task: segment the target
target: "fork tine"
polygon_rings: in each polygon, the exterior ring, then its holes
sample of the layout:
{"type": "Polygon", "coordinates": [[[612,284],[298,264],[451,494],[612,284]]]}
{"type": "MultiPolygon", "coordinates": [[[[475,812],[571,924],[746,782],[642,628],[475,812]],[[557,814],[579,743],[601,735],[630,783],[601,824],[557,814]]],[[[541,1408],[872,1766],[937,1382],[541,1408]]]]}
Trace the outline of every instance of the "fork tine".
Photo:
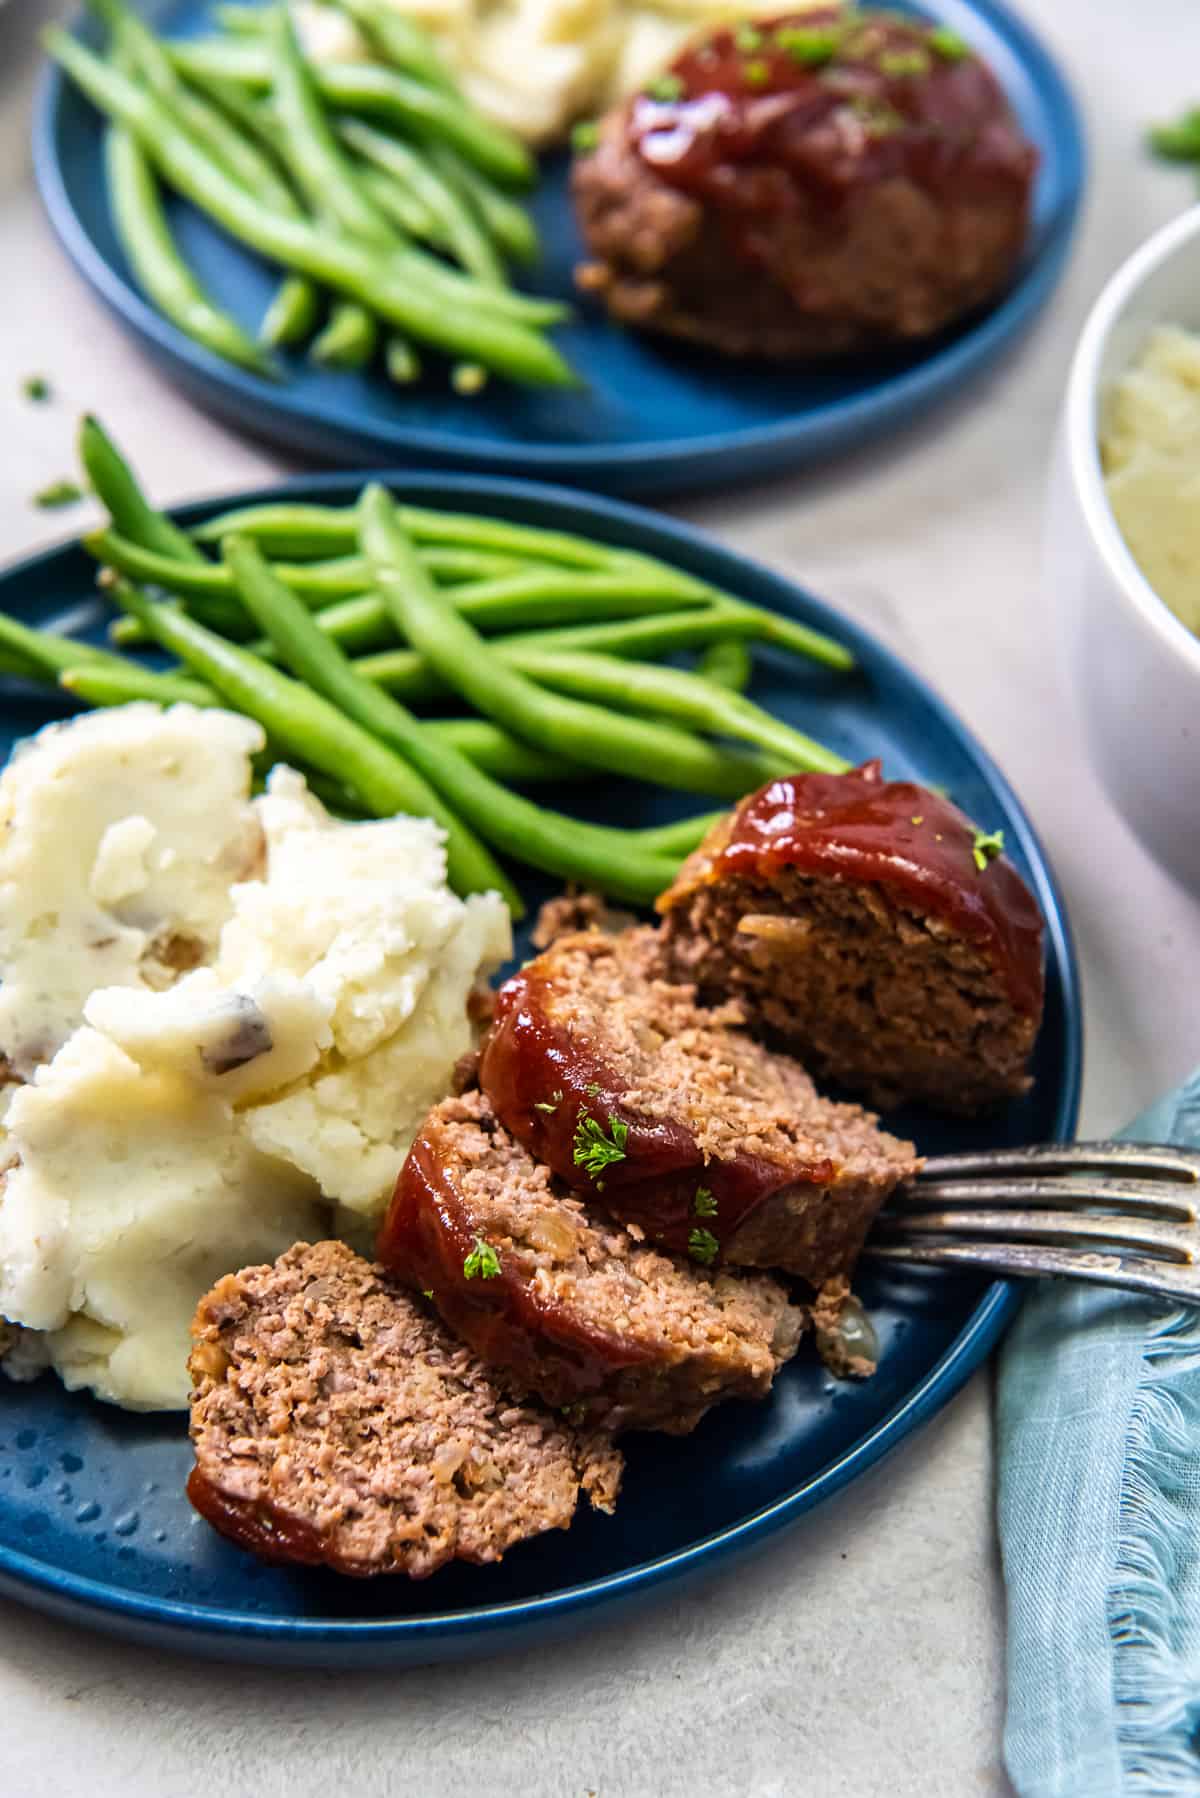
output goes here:
{"type": "Polygon", "coordinates": [[[1010,1178],[911,1181],[898,1188],[889,1201],[889,1208],[907,1220],[933,1205],[984,1205],[1073,1210],[1100,1206],[1110,1211],[1164,1218],[1184,1223],[1200,1221],[1200,1188],[1194,1195],[1188,1187],[1174,1181],[1091,1179],[1080,1176],[1010,1178]]]}
{"type": "Polygon", "coordinates": [[[863,1254],[884,1262],[954,1268],[964,1272],[1009,1277],[1065,1277],[1200,1307],[1200,1281],[1195,1270],[1135,1257],[1128,1258],[1046,1245],[954,1242],[931,1237],[927,1240],[892,1244],[869,1241],[863,1254]]]}
{"type": "Polygon", "coordinates": [[[929,1158],[917,1181],[976,1176],[987,1177],[1002,1173],[1109,1172],[1133,1178],[1141,1174],[1183,1184],[1200,1185],[1200,1153],[1163,1145],[1105,1141],[1090,1143],[1036,1145],[929,1158]]]}
{"type": "Polygon", "coordinates": [[[946,1232],[978,1238],[1001,1237],[1011,1242],[1048,1243],[1070,1246],[1084,1240],[1117,1250],[1129,1250],[1186,1265],[1196,1264],[1196,1236],[1190,1227],[1167,1222],[1109,1216],[1069,1215],[1047,1210],[1020,1213],[967,1209],[922,1213],[912,1218],[881,1215],[877,1226],[888,1239],[896,1235],[909,1242],[932,1233],[946,1232]]]}

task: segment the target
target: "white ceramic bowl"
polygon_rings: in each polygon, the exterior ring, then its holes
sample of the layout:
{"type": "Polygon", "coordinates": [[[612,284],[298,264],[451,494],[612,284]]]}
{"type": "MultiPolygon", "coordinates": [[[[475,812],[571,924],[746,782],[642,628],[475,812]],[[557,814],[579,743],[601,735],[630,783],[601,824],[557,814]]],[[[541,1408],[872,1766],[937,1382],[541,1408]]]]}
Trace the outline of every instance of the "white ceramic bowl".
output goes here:
{"type": "Polygon", "coordinates": [[[1091,750],[1108,794],[1155,857],[1190,886],[1200,891],[1200,642],[1159,599],[1129,553],[1109,506],[1101,472],[1098,437],[1101,400],[1108,387],[1136,358],[1150,330],[1167,322],[1200,331],[1200,211],[1198,205],[1158,232],[1122,266],[1103,291],[1089,316],[1073,360],[1056,451],[1046,531],[1046,571],[1050,601],[1059,611],[1068,666],[1080,703],[1091,750]]]}

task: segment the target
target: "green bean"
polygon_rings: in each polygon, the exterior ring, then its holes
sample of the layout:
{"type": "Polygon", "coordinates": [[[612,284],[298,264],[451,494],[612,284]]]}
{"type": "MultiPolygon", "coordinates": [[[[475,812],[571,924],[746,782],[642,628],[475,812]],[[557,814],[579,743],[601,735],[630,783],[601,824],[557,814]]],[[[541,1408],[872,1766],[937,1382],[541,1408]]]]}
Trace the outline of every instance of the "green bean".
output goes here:
{"type": "MultiPolygon", "coordinates": [[[[456,94],[447,93],[380,65],[329,61],[314,72],[322,101],[333,110],[381,118],[424,141],[444,141],[456,148],[465,159],[507,186],[530,186],[537,170],[532,156],[512,133],[487,121],[456,94]]],[[[198,39],[171,43],[170,49],[176,68],[187,77],[214,75],[238,82],[252,91],[263,92],[270,87],[270,61],[258,43],[198,39]]]]}
{"type": "Polygon", "coordinates": [[[123,659],[104,649],[82,640],[33,629],[7,614],[0,613],[0,646],[26,665],[26,670],[32,677],[55,682],[63,669],[83,663],[102,669],[128,666],[123,659]]]}
{"type": "Polygon", "coordinates": [[[154,604],[129,583],[117,582],[112,591],[119,604],[141,619],[161,646],[175,654],[221,694],[226,703],[256,719],[288,753],[351,786],[372,816],[389,817],[399,812],[432,817],[445,829],[448,875],[452,886],[460,893],[497,889],[517,916],[521,915],[521,899],[492,856],[414,768],[307,687],[212,633],[174,608],[154,604]]]}
{"type": "MultiPolygon", "coordinates": [[[[88,646],[71,639],[58,639],[51,659],[47,658],[43,677],[56,680],[61,687],[95,707],[110,707],[144,699],[162,704],[187,703],[200,707],[220,707],[224,702],[212,686],[173,672],[162,672],[114,657],[112,664],[95,661],[82,664],[82,653],[88,646]],[[77,661],[69,661],[73,651],[77,661]]],[[[588,778],[592,772],[562,760],[542,755],[481,719],[441,719],[428,721],[425,728],[497,779],[530,784],[588,778]]]]}
{"type": "MultiPolygon", "coordinates": [[[[139,582],[154,584],[174,594],[189,597],[224,597],[233,602],[234,616],[244,616],[234,581],[225,566],[208,562],[192,564],[145,549],[111,530],[102,528],[85,535],[83,545],[98,560],[139,582]]],[[[278,577],[316,604],[361,593],[370,581],[369,564],[359,555],[316,563],[278,564],[278,577]]]]}
{"type": "Polygon", "coordinates": [[[416,196],[385,176],[378,170],[364,164],[356,171],[363,188],[377,208],[403,233],[433,243],[438,241],[439,234],[436,220],[416,196]]]}
{"type": "Polygon", "coordinates": [[[729,639],[708,645],[697,662],[697,672],[706,679],[737,693],[744,693],[750,683],[753,671],[752,656],[744,641],[737,639],[729,639]]]}
{"type": "MultiPolygon", "coordinates": [[[[368,246],[334,237],[325,229],[272,212],[248,195],[195,145],[155,96],[125,79],[63,31],[52,28],[44,34],[45,46],[100,109],[132,129],[169,182],[233,234],[263,253],[346,293],[391,323],[452,353],[473,357],[509,377],[536,384],[571,385],[576,379],[552,344],[513,320],[483,309],[463,296],[451,305],[446,289],[422,280],[418,253],[395,251],[383,259],[368,246]]],[[[468,278],[455,277],[463,290],[468,278]]]]}
{"type": "MultiPolygon", "coordinates": [[[[188,88],[176,73],[165,47],[124,0],[88,0],[92,9],[108,23],[116,41],[144,78],[169,103],[176,118],[252,196],[282,212],[295,216],[299,213],[290,187],[271,156],[260,148],[257,134],[246,132],[230,120],[230,95],[203,97],[188,88]]],[[[285,328],[294,316],[295,337],[275,337],[270,330],[260,330],[260,340],[268,346],[308,335],[316,321],[303,331],[298,322],[303,315],[297,290],[302,277],[290,277],[268,320],[285,328]]],[[[309,283],[308,311],[315,311],[316,298],[309,283]]]]}
{"type": "Polygon", "coordinates": [[[512,639],[545,650],[597,651],[638,660],[651,659],[704,644],[728,640],[752,640],[761,635],[761,616],[748,607],[715,605],[708,608],[542,630],[532,629],[512,635],[512,639]]]}
{"type": "Polygon", "coordinates": [[[314,214],[332,219],[353,236],[377,245],[390,246],[395,236],[390,223],[366,195],[331,130],[316,90],[315,75],[302,54],[286,4],[272,4],[265,12],[265,39],[270,65],[272,105],[289,148],[291,169],[314,214]]]}
{"type": "Polygon", "coordinates": [[[295,209],[291,190],[270,160],[218,109],[184,84],[175,69],[165,46],[125,0],[88,0],[88,6],[108,27],[124,61],[131,63],[139,74],[169,104],[180,123],[239,182],[264,203],[281,210],[295,209]]]}
{"type": "Polygon", "coordinates": [[[152,670],[128,661],[123,667],[111,667],[98,664],[68,665],[58,676],[60,686],[91,705],[102,708],[143,700],[163,704],[186,703],[199,707],[218,707],[223,703],[213,688],[206,684],[175,673],[152,670]]]}
{"type": "Polygon", "coordinates": [[[258,343],[226,312],[213,301],[183,259],[170,232],[155,178],[137,138],[123,126],[111,125],[105,137],[105,163],[108,193],[116,233],[137,283],[159,310],[186,335],[216,356],[264,376],[277,379],[280,371],[258,343]]]}
{"type": "Polygon", "coordinates": [[[391,177],[402,189],[415,195],[437,227],[436,241],[448,250],[465,269],[487,285],[505,285],[506,279],[503,264],[478,221],[455,188],[444,181],[425,155],[361,120],[343,120],[339,127],[339,138],[377,170],[391,177]]]}
{"type": "MultiPolygon", "coordinates": [[[[420,546],[433,543],[475,548],[572,567],[602,571],[621,563],[620,553],[587,539],[501,519],[411,506],[400,505],[400,525],[420,546]]],[[[292,501],[276,501],[234,508],[207,519],[193,530],[197,542],[218,543],[230,533],[250,537],[267,553],[305,558],[358,553],[358,506],[331,507],[292,501]]]]}
{"type": "Polygon", "coordinates": [[[92,489],[108,511],[116,530],[127,540],[156,553],[187,563],[207,565],[207,560],[191,539],[162,513],[150,505],[129,466],[96,418],[86,413],[81,420],[78,435],[78,452],[92,489]]]}
{"type": "Polygon", "coordinates": [[[399,385],[410,385],[421,377],[421,365],[418,356],[406,339],[393,334],[388,339],[385,350],[385,364],[389,379],[399,385]]]}
{"type": "Polygon", "coordinates": [[[362,368],[372,359],[378,342],[378,331],[372,315],[353,302],[339,301],[334,304],[328,323],[312,344],[309,354],[312,361],[322,366],[350,369],[362,368]]]}
{"type": "Polygon", "coordinates": [[[474,210],[497,247],[514,262],[524,265],[535,263],[540,253],[538,234],[530,212],[524,205],[499,189],[486,177],[446,145],[429,145],[428,154],[443,177],[474,210]]]}
{"type": "Polygon", "coordinates": [[[642,848],[661,855],[678,856],[689,854],[704,838],[712,828],[729,816],[724,812],[712,812],[685,818],[671,824],[638,830],[632,833],[642,848]]]}
{"type": "Polygon", "coordinates": [[[372,485],[362,499],[363,546],[384,601],[401,631],[444,681],[483,714],[525,740],[553,754],[567,753],[582,763],[643,779],[650,768],[661,784],[714,792],[721,751],[684,731],[631,714],[618,720],[597,706],[546,691],[493,653],[471,623],[439,595],[397,523],[392,502],[384,489],[372,485]]]}
{"type": "Polygon", "coordinates": [[[259,327],[259,340],[273,347],[288,347],[307,341],[316,329],[320,315],[320,301],[317,289],[307,277],[289,274],[280,284],[259,327]]]}
{"type": "Polygon", "coordinates": [[[651,717],[669,719],[715,735],[725,735],[754,744],[782,760],[780,771],[845,772],[852,764],[804,734],[787,725],[741,695],[729,691],[689,671],[592,654],[541,652],[531,646],[491,646],[489,652],[551,691],[651,717]]]}
{"type": "Polygon", "coordinates": [[[378,0],[335,0],[335,4],[353,20],[365,36],[377,55],[400,71],[411,75],[431,86],[451,92],[456,92],[456,85],[440,56],[430,36],[415,22],[388,4],[379,5],[378,0]]]}
{"type": "Polygon", "coordinates": [[[216,22],[233,35],[260,36],[263,26],[263,9],[257,5],[236,3],[236,0],[230,0],[230,3],[215,5],[213,12],[216,22]]]}
{"type": "Polygon", "coordinates": [[[532,748],[485,720],[473,718],[434,719],[423,720],[422,727],[439,741],[455,749],[476,767],[498,781],[519,784],[539,784],[593,779],[594,771],[561,758],[549,756],[532,748]]]}
{"type": "Polygon", "coordinates": [[[492,781],[382,691],[359,678],[345,657],[317,630],[314,619],[272,575],[252,543],[231,538],[226,553],[240,581],[247,602],[287,663],[305,682],[382,741],[397,747],[485,838],[520,861],[561,877],[580,880],[620,898],[646,902],[667,885],[675,866],[668,858],[645,855],[623,832],[590,825],[543,809],[492,781]]]}

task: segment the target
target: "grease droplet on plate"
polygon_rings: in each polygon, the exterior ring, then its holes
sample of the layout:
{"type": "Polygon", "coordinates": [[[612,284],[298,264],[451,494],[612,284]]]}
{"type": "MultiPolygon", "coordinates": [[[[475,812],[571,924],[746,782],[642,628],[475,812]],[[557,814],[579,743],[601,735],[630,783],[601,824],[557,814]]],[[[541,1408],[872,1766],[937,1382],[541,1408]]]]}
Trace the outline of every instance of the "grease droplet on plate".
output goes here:
{"type": "Polygon", "coordinates": [[[82,1470],[84,1464],[82,1458],[75,1453],[67,1452],[60,1455],[60,1465],[65,1473],[69,1474],[76,1473],[82,1470]]]}
{"type": "Polygon", "coordinates": [[[131,1536],[138,1530],[140,1519],[137,1511],[130,1511],[113,1522],[113,1535],[124,1538],[131,1536]]]}
{"type": "Polygon", "coordinates": [[[101,1515],[101,1507],[97,1501],[89,1501],[81,1505],[76,1514],[76,1523],[85,1524],[95,1521],[101,1515]]]}

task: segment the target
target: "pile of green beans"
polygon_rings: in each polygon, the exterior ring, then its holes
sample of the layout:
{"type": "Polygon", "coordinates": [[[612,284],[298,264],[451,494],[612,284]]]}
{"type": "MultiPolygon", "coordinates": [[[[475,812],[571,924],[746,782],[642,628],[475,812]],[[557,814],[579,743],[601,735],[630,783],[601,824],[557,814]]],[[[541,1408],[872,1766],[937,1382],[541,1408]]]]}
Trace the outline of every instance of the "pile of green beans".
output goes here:
{"type": "Polygon", "coordinates": [[[284,0],[257,7],[217,8],[222,35],[173,44],[159,39],[126,0],[87,0],[108,35],[103,56],[57,28],[44,36],[48,51],[109,121],[105,165],[113,221],[132,273],[146,295],[177,327],[214,355],[272,379],[286,375],[278,350],[307,346],[310,360],[323,366],[357,370],[378,361],[393,382],[414,382],[430,349],[451,357],[450,382],[463,394],[477,392],[492,372],[532,385],[571,385],[575,377],[544,332],[566,316],[566,307],[514,291],[509,268],[536,260],[539,242],[529,214],[514,193],[531,184],[535,164],[517,137],[485,120],[458,92],[426,34],[383,0],[338,0],[368,43],[377,61],[317,67],[306,60],[284,0]],[[159,183],[178,191],[248,248],[280,265],[284,273],[254,337],[206,292],[173,240],[159,183]]]}
{"type": "Polygon", "coordinates": [[[387,817],[401,810],[435,818],[446,834],[449,879],[459,892],[498,889],[517,915],[521,904],[507,864],[520,864],[639,905],[651,902],[713,820],[709,813],[645,831],[599,826],[537,802],[524,790],[551,783],[562,788],[619,775],[729,802],[788,772],[845,770],[846,760],[755,704],[748,694],[756,645],[807,656],[835,677],[854,665],[843,645],[715,589],[654,557],[536,525],[400,504],[382,486],[367,487],[353,506],[337,509],[280,501],[222,512],[187,533],[148,501],[131,469],[95,418],[80,427],[80,461],[109,522],[83,540],[99,564],[99,583],[119,608],[109,634],[123,649],[145,643],[175,657],[175,666],[153,666],[118,651],[38,631],[0,614],[0,669],[58,685],[83,703],[107,707],[137,700],[230,707],[256,719],[268,734],[268,753],[298,765],[324,801],[348,817],[387,817]],[[700,655],[691,668],[654,659],[691,649],[700,655]]]}

